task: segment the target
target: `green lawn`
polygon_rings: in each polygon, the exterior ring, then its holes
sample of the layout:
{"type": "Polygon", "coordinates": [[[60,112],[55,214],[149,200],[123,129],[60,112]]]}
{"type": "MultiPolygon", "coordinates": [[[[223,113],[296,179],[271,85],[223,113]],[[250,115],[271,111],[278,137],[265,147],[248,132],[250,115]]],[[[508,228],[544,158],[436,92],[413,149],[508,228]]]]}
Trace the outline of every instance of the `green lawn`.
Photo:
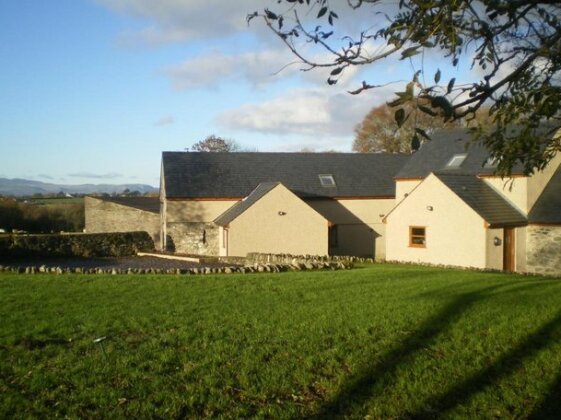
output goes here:
{"type": "Polygon", "coordinates": [[[0,275],[0,418],[61,416],[94,418],[145,417],[177,418],[192,417],[304,417],[397,418],[442,416],[448,418],[559,418],[561,414],[561,279],[447,270],[412,266],[374,265],[349,271],[207,276],[158,276],[0,275]],[[94,339],[106,336],[106,340],[95,344],[94,339]]]}

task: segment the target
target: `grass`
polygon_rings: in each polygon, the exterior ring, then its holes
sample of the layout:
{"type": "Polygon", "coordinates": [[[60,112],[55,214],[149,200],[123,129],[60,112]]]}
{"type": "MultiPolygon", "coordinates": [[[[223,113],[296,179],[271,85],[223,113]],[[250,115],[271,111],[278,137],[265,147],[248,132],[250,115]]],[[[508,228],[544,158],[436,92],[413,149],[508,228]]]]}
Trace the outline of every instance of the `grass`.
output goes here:
{"type": "Polygon", "coordinates": [[[30,198],[26,198],[25,201],[30,204],[37,205],[84,205],[84,197],[46,197],[36,198],[32,197],[30,198]]]}
{"type": "Polygon", "coordinates": [[[391,265],[373,265],[350,271],[208,276],[156,276],[0,275],[0,418],[61,416],[93,418],[146,417],[279,417],[421,418],[439,416],[449,418],[560,418],[561,409],[561,281],[557,279],[391,265]],[[97,344],[94,339],[107,337],[97,344]]]}

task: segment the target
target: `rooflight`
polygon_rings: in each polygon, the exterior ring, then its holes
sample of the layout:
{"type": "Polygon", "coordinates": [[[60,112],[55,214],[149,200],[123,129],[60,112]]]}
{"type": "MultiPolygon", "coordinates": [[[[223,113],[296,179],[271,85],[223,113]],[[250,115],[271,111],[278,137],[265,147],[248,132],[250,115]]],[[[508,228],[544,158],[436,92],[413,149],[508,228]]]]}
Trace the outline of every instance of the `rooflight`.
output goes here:
{"type": "Polygon", "coordinates": [[[498,163],[499,163],[499,159],[495,157],[489,156],[491,157],[488,157],[484,164],[484,167],[487,168],[493,168],[497,167],[498,163]]]}
{"type": "Polygon", "coordinates": [[[332,175],[328,174],[322,174],[324,175],[319,175],[318,174],[321,185],[325,187],[332,187],[336,186],[335,180],[334,179],[332,175]]]}
{"type": "Polygon", "coordinates": [[[455,168],[460,167],[463,162],[467,156],[467,154],[455,154],[451,159],[446,166],[446,167],[451,168],[455,168]]]}

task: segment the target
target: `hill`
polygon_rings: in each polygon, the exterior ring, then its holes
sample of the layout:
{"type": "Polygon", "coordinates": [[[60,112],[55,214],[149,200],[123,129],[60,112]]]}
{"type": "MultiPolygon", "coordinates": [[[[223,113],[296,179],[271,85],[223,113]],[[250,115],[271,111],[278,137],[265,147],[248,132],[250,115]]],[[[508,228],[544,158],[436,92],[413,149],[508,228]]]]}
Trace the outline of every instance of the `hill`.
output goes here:
{"type": "Polygon", "coordinates": [[[13,196],[30,196],[34,194],[56,194],[60,192],[72,194],[115,193],[120,193],[126,189],[133,191],[139,191],[140,193],[157,192],[158,189],[146,184],[88,184],[72,185],[48,183],[23,179],[14,179],[0,178],[0,195],[13,196]]]}

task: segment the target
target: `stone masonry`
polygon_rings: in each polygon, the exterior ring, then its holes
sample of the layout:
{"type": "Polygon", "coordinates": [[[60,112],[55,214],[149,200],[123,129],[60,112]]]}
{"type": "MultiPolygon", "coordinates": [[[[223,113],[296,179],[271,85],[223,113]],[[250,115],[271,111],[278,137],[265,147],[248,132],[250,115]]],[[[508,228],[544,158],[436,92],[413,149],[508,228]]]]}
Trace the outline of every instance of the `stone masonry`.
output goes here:
{"type": "Polygon", "coordinates": [[[167,223],[167,250],[179,253],[210,256],[218,256],[219,250],[219,228],[215,223],[195,222],[181,222],[167,223]]]}
{"type": "Polygon", "coordinates": [[[554,275],[561,276],[561,226],[553,226],[529,225],[527,229],[527,271],[529,272],[550,275],[554,275]]]}
{"type": "Polygon", "coordinates": [[[144,231],[148,233],[156,244],[159,244],[160,228],[160,214],[150,212],[91,197],[86,197],[85,202],[85,228],[87,233],[125,232],[144,231]]]}

